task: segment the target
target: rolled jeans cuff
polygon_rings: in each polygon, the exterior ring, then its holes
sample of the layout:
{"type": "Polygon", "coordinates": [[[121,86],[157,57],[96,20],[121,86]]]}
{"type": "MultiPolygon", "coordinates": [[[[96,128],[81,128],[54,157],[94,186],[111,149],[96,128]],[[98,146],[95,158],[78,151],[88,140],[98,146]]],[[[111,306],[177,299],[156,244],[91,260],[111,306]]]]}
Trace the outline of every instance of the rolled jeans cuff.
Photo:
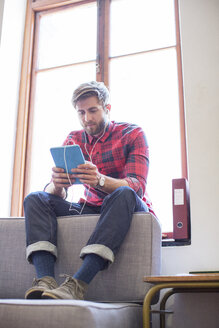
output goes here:
{"type": "Polygon", "coordinates": [[[94,254],[98,255],[111,263],[115,262],[114,261],[114,255],[111,249],[104,245],[100,244],[90,244],[92,245],[88,245],[82,248],[80,255],[81,258],[88,254],[94,254]]]}
{"type": "Polygon", "coordinates": [[[55,256],[57,259],[57,247],[51,243],[47,241],[40,241],[35,243],[34,243],[27,246],[26,251],[26,258],[31,264],[31,259],[30,255],[34,252],[39,251],[45,251],[49,252],[55,256]]]}

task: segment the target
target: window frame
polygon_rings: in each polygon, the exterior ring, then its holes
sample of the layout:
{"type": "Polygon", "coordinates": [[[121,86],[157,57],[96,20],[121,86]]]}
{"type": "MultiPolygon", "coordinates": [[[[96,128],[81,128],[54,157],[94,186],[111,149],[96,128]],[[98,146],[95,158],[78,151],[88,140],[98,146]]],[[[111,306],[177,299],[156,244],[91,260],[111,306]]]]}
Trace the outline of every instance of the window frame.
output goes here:
{"type": "MultiPolygon", "coordinates": [[[[62,7],[88,3],[96,1],[94,0],[27,0],[24,40],[20,85],[16,135],[14,161],[12,190],[11,205],[11,216],[23,216],[23,200],[29,185],[28,173],[30,169],[31,145],[31,134],[33,123],[33,104],[35,84],[34,68],[36,60],[36,51],[38,38],[37,23],[40,14],[50,10],[57,10],[62,7]]],[[[110,5],[110,0],[97,0],[98,15],[97,42],[96,75],[96,81],[102,81],[109,87],[109,63],[110,59],[109,55],[110,5]]],[[[175,8],[176,38],[177,67],[178,75],[179,112],[181,149],[182,177],[188,179],[187,160],[186,133],[183,88],[182,61],[181,51],[180,28],[178,0],[174,0],[175,8]]],[[[171,237],[171,232],[167,235],[171,237]]]]}

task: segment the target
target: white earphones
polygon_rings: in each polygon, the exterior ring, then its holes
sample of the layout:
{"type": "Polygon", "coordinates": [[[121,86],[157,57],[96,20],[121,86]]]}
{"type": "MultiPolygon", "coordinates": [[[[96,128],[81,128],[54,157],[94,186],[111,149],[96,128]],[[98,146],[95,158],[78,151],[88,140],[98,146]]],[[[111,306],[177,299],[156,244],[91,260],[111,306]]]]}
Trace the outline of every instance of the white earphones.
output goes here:
{"type": "Polygon", "coordinates": [[[91,149],[90,153],[88,152],[87,147],[87,139],[86,134],[84,131],[85,140],[85,144],[84,146],[87,154],[91,162],[92,162],[92,157],[93,151],[98,141],[102,138],[105,133],[107,124],[105,124],[103,132],[99,138],[98,138],[94,144],[93,148],[91,149]]]}

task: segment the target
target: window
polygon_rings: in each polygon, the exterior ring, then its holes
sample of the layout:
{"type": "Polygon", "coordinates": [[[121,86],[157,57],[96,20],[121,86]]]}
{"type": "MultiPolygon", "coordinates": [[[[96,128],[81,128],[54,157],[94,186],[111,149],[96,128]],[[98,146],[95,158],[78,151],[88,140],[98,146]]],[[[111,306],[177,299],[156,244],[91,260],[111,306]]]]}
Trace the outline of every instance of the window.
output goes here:
{"type": "MultiPolygon", "coordinates": [[[[47,11],[38,13],[36,16],[37,25],[38,45],[35,52],[35,59],[33,65],[33,78],[35,86],[31,101],[34,107],[33,114],[33,124],[31,140],[31,154],[30,158],[31,168],[29,175],[27,191],[41,190],[45,183],[51,175],[51,168],[54,164],[51,157],[49,150],[51,146],[61,145],[66,137],[66,131],[70,131],[81,128],[72,106],[71,101],[72,90],[80,83],[96,79],[97,11],[97,5],[95,1],[90,3],[64,8],[57,11],[47,11]]],[[[81,186],[74,186],[74,191],[79,188],[81,191],[81,186]]],[[[77,193],[73,193],[77,196],[72,199],[78,201],[77,193]]]]}
{"type": "Polygon", "coordinates": [[[14,184],[12,206],[14,215],[21,215],[23,197],[31,191],[42,189],[49,179],[53,163],[49,151],[50,147],[60,145],[70,131],[80,128],[71,101],[72,92],[79,83],[95,79],[104,82],[110,88],[112,109],[111,120],[134,122],[145,130],[150,149],[150,169],[147,188],[153,203],[155,211],[163,226],[163,231],[172,231],[172,178],[187,177],[185,136],[179,31],[178,20],[178,5],[176,0],[117,0],[79,1],[37,0],[32,2],[28,0],[27,19],[24,53],[24,64],[22,69],[21,96],[18,119],[17,150],[15,155],[14,184]],[[17,208],[15,200],[19,199],[17,208]]]}

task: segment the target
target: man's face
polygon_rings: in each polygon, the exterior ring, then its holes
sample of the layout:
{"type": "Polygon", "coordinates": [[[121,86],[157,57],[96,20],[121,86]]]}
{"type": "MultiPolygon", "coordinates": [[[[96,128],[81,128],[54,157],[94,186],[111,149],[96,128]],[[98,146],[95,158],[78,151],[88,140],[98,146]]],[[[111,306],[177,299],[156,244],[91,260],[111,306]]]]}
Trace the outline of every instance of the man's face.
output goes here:
{"type": "Polygon", "coordinates": [[[93,96],[87,98],[86,99],[78,100],[76,104],[76,108],[80,122],[85,131],[90,135],[93,136],[100,134],[103,130],[108,121],[108,117],[106,113],[106,111],[103,107],[99,102],[97,97],[93,96]]]}

